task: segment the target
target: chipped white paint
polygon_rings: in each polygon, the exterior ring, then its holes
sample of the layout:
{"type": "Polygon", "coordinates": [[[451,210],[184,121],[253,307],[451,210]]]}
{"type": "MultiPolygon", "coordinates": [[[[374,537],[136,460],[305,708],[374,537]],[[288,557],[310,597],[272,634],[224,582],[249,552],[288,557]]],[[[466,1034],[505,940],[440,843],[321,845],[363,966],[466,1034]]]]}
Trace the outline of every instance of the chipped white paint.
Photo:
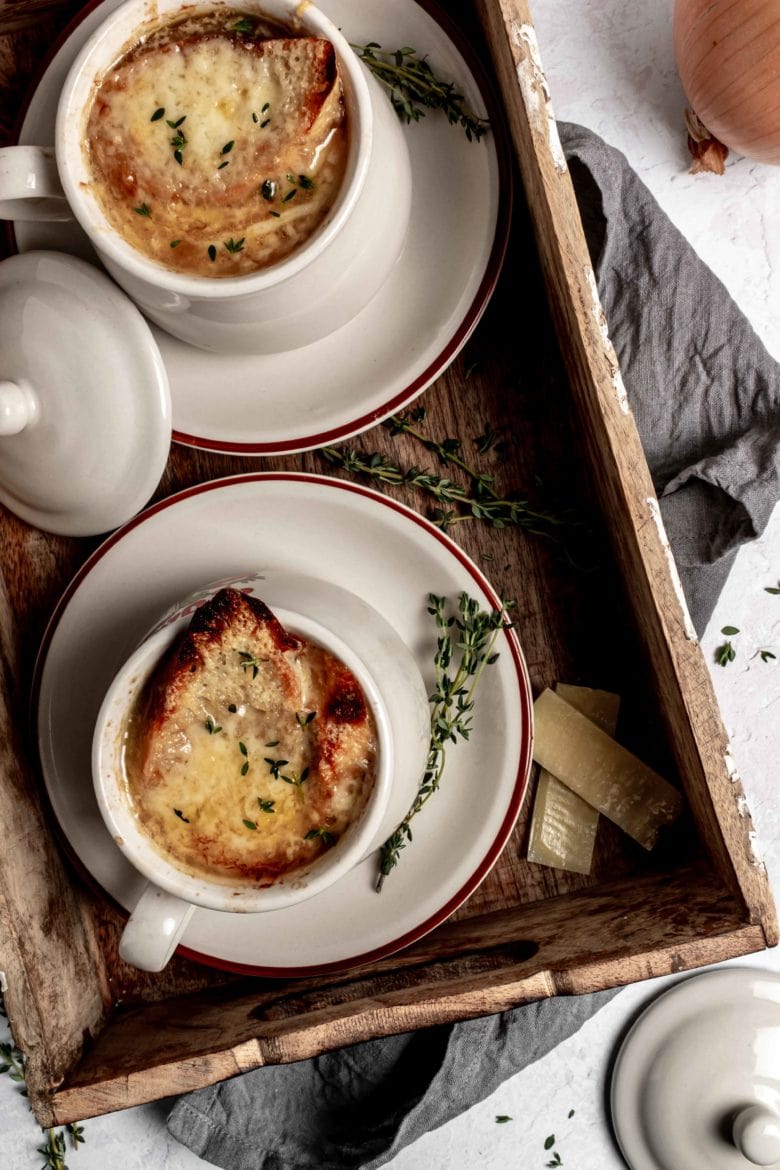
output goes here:
{"type": "Polygon", "coordinates": [[[761,850],[758,844],[758,838],[755,830],[750,830],[748,833],[749,857],[751,864],[755,866],[761,873],[766,873],[766,867],[761,850]]]}
{"type": "Polygon", "coordinates": [[[737,783],[741,782],[741,778],[733,757],[728,749],[724,755],[724,761],[729,779],[733,783],[737,783]]]}
{"type": "Polygon", "coordinates": [[[614,347],[609,336],[607,319],[601,303],[594,271],[588,266],[585,270],[585,276],[591,295],[592,310],[594,318],[602,339],[603,352],[609,367],[613,387],[619,407],[624,414],[629,414],[629,401],[614,347]]]}
{"type": "Polygon", "coordinates": [[[686,600],[674,557],[663,522],[657,498],[653,496],[645,498],[650,514],[656,528],[661,545],[665,552],[674,590],[682,611],[685,636],[690,641],[698,644],[698,637],[689,613],[686,600]]]}
{"type": "Polygon", "coordinates": [[[724,761],[728,777],[731,783],[740,786],[738,791],[735,795],[735,806],[740,819],[750,822],[751,827],[747,831],[748,853],[750,863],[763,873],[767,872],[761,849],[758,844],[758,837],[756,832],[752,827],[752,816],[747,798],[742,788],[740,775],[737,769],[736,764],[729,750],[724,753],[724,761]]]}
{"type": "Polygon", "coordinates": [[[510,33],[513,43],[523,51],[523,56],[516,67],[517,76],[530,124],[534,130],[546,137],[556,170],[563,175],[568,169],[564,152],[561,144],[548,85],[544,72],[535,31],[532,25],[511,22],[510,33]]]}

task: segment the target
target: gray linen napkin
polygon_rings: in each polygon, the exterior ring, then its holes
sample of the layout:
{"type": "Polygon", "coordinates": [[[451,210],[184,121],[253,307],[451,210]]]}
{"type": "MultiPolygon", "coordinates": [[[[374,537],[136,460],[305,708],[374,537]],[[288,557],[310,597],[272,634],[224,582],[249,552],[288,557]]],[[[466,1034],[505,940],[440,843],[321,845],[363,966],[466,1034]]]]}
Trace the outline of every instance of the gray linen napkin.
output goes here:
{"type": "MultiPolygon", "coordinates": [[[[602,301],[695,626],[701,633],[714,607],[739,544],[761,533],[780,494],[780,371],[719,281],[695,254],[621,155],[588,130],[567,123],[559,127],[580,204],[602,301]]],[[[490,1095],[501,1083],[572,1035],[614,992],[536,1002],[496,1016],[365,1043],[298,1064],[263,1068],[177,1101],[168,1118],[169,1132],[198,1155],[228,1170],[374,1170],[390,1161],[403,1147],[490,1095]]]]}

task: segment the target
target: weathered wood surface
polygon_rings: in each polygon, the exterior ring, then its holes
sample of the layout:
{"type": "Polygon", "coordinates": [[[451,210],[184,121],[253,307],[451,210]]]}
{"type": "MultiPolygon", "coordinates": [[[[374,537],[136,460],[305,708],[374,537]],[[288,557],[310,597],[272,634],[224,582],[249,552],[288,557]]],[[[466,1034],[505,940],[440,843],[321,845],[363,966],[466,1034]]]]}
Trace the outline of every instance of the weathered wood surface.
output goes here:
{"type": "MultiPolygon", "coordinates": [[[[523,30],[531,21],[522,0],[502,0],[483,9],[566,361],[564,370],[546,302],[527,210],[519,190],[509,254],[500,284],[486,315],[453,366],[424,395],[426,431],[437,439],[458,438],[468,459],[537,506],[560,511],[576,503],[582,525],[559,544],[468,520],[452,533],[489,575],[500,594],[517,599],[515,621],[536,690],[559,679],[618,691],[624,696],[619,736],[658,770],[685,786],[697,830],[677,833],[651,858],[603,822],[592,877],[570,875],[525,863],[526,810],[494,871],[453,920],[403,954],[337,978],[277,982],[241,980],[177,959],[162,976],[145,976],[122,965],[115,951],[124,916],[99,892],[86,885],[57,845],[38,794],[34,749],[24,731],[32,662],[46,621],[66,583],[97,542],[47,537],[0,509],[0,559],[8,602],[3,606],[0,786],[0,967],[8,977],[7,1004],[17,1040],[27,1053],[31,1099],[41,1122],[75,1119],[204,1084],[268,1061],[289,1060],[376,1035],[489,1012],[541,995],[585,991],[746,953],[776,940],[776,923],[765,876],[752,862],[747,822],[738,812],[739,788],[724,773],[725,738],[699,648],[688,638],[666,557],[646,504],[652,493],[635,429],[615,396],[615,375],[589,281],[590,268],[568,176],[555,168],[544,120],[533,120],[544,94],[523,30]],[[482,455],[476,441],[492,427],[501,442],[482,455]],[[702,842],[718,873],[703,859],[702,842]]],[[[10,136],[26,85],[76,5],[52,2],[45,21],[27,3],[0,0],[0,135],[10,136]]],[[[157,496],[191,483],[257,467],[257,461],[174,447],[157,496]]],[[[363,452],[381,451],[403,466],[420,465],[458,477],[413,440],[379,427],[348,444],[363,452]]],[[[331,471],[318,453],[262,462],[264,468],[331,471]]],[[[404,491],[403,499],[425,513],[427,499],[404,491]]],[[[466,18],[465,1],[448,7],[466,18]]]]}
{"type": "Polygon", "coordinates": [[[752,851],[742,785],[734,772],[709,673],[690,622],[657,509],[655,494],[612,347],[605,339],[605,321],[569,175],[561,156],[527,0],[476,0],[492,50],[533,219],[542,266],[559,335],[568,339],[563,353],[591,466],[599,471],[593,482],[604,514],[609,516],[613,555],[637,615],[646,658],[653,664],[657,699],[697,825],[724,880],[742,893],[756,921],[764,922],[771,942],[777,942],[777,922],[764,868],[752,851]]]}

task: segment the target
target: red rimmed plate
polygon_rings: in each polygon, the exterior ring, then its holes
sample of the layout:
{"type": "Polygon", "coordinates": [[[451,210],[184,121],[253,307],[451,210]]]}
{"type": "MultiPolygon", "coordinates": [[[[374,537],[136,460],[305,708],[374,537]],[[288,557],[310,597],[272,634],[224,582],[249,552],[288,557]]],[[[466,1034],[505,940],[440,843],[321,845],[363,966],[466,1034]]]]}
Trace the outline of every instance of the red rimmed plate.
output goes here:
{"type": "MultiPolygon", "coordinates": [[[[431,682],[435,632],[425,606],[430,591],[455,599],[464,590],[489,609],[501,602],[480,570],[451,539],[412,510],[365,487],[321,476],[279,472],[253,474],[199,484],[153,506],[110,537],[88,560],[61,599],[47,630],[36,670],[38,737],[45,784],[54,814],[70,847],[91,877],[119,904],[130,910],[144,885],[103,826],[93,793],[90,772],[91,730],[103,695],[118,666],[165,609],[209,582],[264,568],[317,576],[355,593],[388,620],[417,658],[427,684],[431,682]]],[[[336,971],[383,957],[412,943],[445,920],[481,883],[503,850],[519,813],[531,766],[532,698],[525,662],[514,631],[504,631],[499,641],[500,658],[481,680],[471,739],[451,750],[442,787],[415,822],[414,839],[380,894],[375,893],[376,857],[370,858],[326,892],[291,908],[262,915],[236,915],[197,909],[187,928],[180,953],[215,966],[257,975],[290,976],[336,971]]]]}
{"type": "MultiPolygon", "coordinates": [[[[443,115],[430,114],[406,129],[413,170],[413,215],[405,250],[389,281],[356,320],[318,343],[295,351],[255,357],[207,353],[188,346],[154,329],[171,385],[174,440],[210,450],[255,455],[293,453],[341,441],[370,427],[412,402],[455,358],[477,323],[496,284],[506,247],[511,207],[511,171],[508,141],[499,105],[471,47],[430,0],[323,0],[322,8],[356,45],[374,41],[389,49],[411,45],[460,90],[476,113],[490,117],[491,129],[479,142],[469,142],[460,127],[451,126],[443,115]]],[[[119,0],[87,5],[46,68],[32,96],[21,129],[20,142],[47,145],[53,142],[56,97],[73,58],[87,37],[119,0]]],[[[15,224],[18,250],[49,248],[91,257],[87,240],[75,223],[15,224]]]]}

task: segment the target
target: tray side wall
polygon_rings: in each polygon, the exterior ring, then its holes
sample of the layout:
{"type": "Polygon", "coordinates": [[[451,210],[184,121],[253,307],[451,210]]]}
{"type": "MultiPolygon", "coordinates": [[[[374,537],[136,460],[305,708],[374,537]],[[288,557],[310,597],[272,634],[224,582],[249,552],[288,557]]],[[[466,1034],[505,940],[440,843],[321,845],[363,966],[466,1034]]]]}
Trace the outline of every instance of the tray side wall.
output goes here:
{"type": "Polygon", "coordinates": [[[0,574],[0,979],[4,992],[4,1002],[16,1045],[24,1052],[27,1089],[37,1117],[42,1125],[53,1124],[49,1094],[81,1057],[87,1037],[97,1034],[108,1016],[109,1005],[108,981],[94,925],[80,890],[72,885],[36,795],[37,787],[23,734],[27,714],[21,697],[14,622],[4,582],[0,574]]]}
{"type": "Polygon", "coordinates": [[[750,923],[761,923],[768,947],[778,942],[777,918],[764,864],[754,851],[754,833],[741,782],[735,771],[709,673],[689,617],[637,430],[630,412],[615,352],[610,341],[571,180],[560,144],[528,4],[523,0],[476,0],[493,56],[530,207],[551,307],[581,421],[586,452],[605,514],[610,517],[614,557],[620,566],[647,655],[655,668],[658,703],[667,724],[688,800],[701,838],[724,882],[743,900],[750,923]]]}

